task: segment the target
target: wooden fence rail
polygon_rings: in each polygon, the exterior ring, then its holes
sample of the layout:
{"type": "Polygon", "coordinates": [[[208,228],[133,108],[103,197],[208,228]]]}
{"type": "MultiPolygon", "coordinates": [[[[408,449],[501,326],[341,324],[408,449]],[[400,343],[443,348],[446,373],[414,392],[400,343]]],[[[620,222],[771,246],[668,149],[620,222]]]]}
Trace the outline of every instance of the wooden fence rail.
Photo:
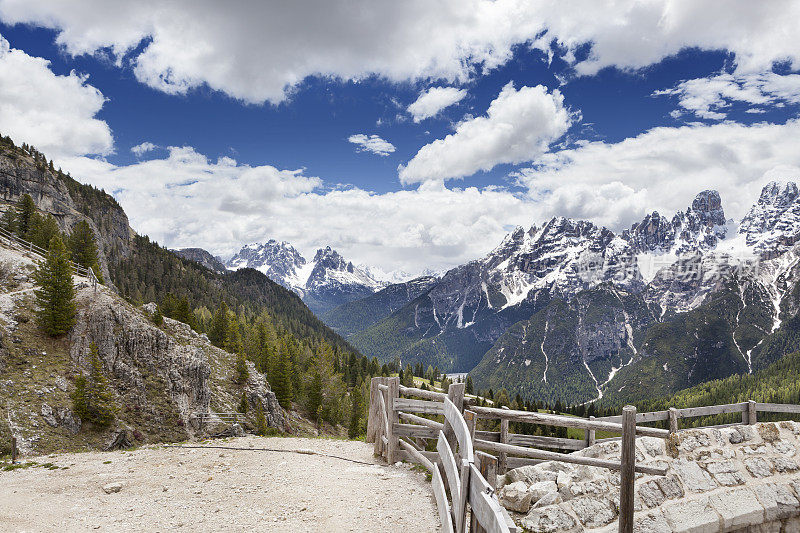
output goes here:
{"type": "Polygon", "coordinates": [[[627,405],[619,416],[581,418],[577,417],[474,405],[476,399],[464,396],[464,384],[452,384],[446,393],[401,386],[398,378],[378,378],[372,380],[367,440],[375,443],[375,453],[390,461],[407,460],[419,463],[431,471],[433,488],[444,530],[448,532],[512,532],[518,530],[493,494],[496,476],[511,468],[546,461],[555,461],[618,470],[621,476],[619,532],[631,533],[633,523],[633,484],[636,473],[666,475],[664,469],[635,465],[635,437],[642,436],[665,438],[679,430],[681,419],[740,413],[743,424],[756,424],[759,412],[800,414],[800,405],[748,402],[637,413],[634,407],[627,405]],[[576,439],[509,433],[510,422],[562,427],[583,430],[584,438],[576,439]],[[622,440],[621,462],[577,456],[571,453],[599,442],[622,440]],[[478,419],[499,421],[499,431],[477,430],[478,419]],[[618,433],[619,437],[596,439],[596,431],[618,433]],[[668,421],[669,429],[639,425],[668,421]],[[469,508],[472,516],[469,525],[466,519],[469,508]]]}

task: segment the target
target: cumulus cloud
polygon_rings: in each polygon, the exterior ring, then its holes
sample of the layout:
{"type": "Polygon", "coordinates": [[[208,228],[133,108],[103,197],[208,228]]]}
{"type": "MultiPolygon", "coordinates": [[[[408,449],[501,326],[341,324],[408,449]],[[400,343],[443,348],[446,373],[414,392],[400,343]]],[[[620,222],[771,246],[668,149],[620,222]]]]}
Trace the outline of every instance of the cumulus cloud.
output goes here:
{"type": "Polygon", "coordinates": [[[140,157],[144,154],[154,150],[158,147],[151,142],[145,141],[131,148],[131,152],[138,157],[140,157]]]}
{"type": "Polygon", "coordinates": [[[530,161],[547,151],[551,143],[565,133],[571,123],[571,117],[563,102],[563,97],[557,89],[551,93],[543,86],[515,88],[510,81],[501,91],[496,99],[492,101],[485,116],[466,119],[457,125],[455,133],[422,147],[407,165],[399,167],[400,180],[405,184],[434,180],[439,180],[469,176],[480,170],[487,171],[499,164],[530,161]]]}
{"type": "Polygon", "coordinates": [[[701,189],[716,189],[720,192],[727,217],[740,218],[756,200],[763,184],[772,179],[792,179],[800,181],[800,155],[796,140],[800,134],[800,118],[781,124],[757,124],[749,126],[736,123],[692,124],[676,128],[659,127],[617,143],[593,142],[574,148],[546,154],[535,160],[533,166],[519,172],[517,178],[520,184],[528,189],[530,198],[538,201],[540,213],[547,215],[561,215],[588,219],[614,229],[624,228],[654,209],[669,216],[679,209],[684,209],[701,189]]]}
{"type": "Polygon", "coordinates": [[[0,18],[7,23],[32,23],[57,30],[57,42],[73,55],[109,50],[120,65],[129,61],[138,80],[165,92],[181,93],[204,84],[247,102],[280,101],[305,77],[317,75],[357,80],[375,74],[396,82],[412,79],[441,79],[456,83],[468,79],[477,68],[492,69],[510,60],[516,45],[529,45],[552,55],[555,42],[580,74],[591,74],[608,65],[637,70],[689,47],[734,52],[738,73],[768,70],[774,61],[784,61],[794,68],[800,67],[800,36],[795,27],[800,15],[800,3],[790,0],[759,2],[732,0],[721,10],[718,2],[707,0],[616,1],[612,11],[606,3],[569,0],[530,2],[526,0],[410,0],[401,2],[364,0],[346,3],[310,0],[298,2],[236,2],[234,6],[209,0],[142,1],[136,2],[90,0],[69,3],[44,0],[0,0],[0,18]],[[578,59],[573,52],[591,42],[591,53],[578,59]]]}
{"type": "Polygon", "coordinates": [[[436,184],[425,185],[416,189],[378,194],[358,188],[326,187],[320,179],[295,170],[281,170],[268,165],[252,167],[228,158],[213,161],[189,147],[171,147],[165,157],[119,166],[89,158],[76,158],[64,163],[76,177],[112,192],[127,212],[135,229],[170,247],[200,246],[220,254],[232,254],[244,243],[275,238],[290,241],[308,256],[319,246],[329,245],[341,251],[348,259],[392,271],[400,269],[416,274],[426,268],[445,268],[473,259],[496,246],[510,224],[532,224],[531,206],[518,196],[495,188],[450,189],[436,184]]]}
{"type": "Polygon", "coordinates": [[[407,109],[416,124],[427,118],[434,116],[444,109],[462,100],[467,94],[466,90],[453,87],[432,87],[420,94],[416,101],[409,105],[407,109]]]}
{"type": "Polygon", "coordinates": [[[369,136],[365,134],[354,134],[349,137],[348,141],[356,145],[359,152],[366,151],[382,156],[387,156],[395,151],[395,146],[391,143],[383,139],[377,135],[373,135],[369,136]]]}
{"type": "Polygon", "coordinates": [[[106,101],[100,91],[87,83],[87,78],[74,72],[64,76],[53,73],[47,60],[31,56],[20,50],[11,48],[9,42],[0,35],[0,126],[4,135],[9,135],[18,142],[31,144],[49,156],[55,158],[72,155],[95,154],[106,155],[113,151],[113,138],[109,125],[95,117],[106,101]]]}
{"type": "MultiPolygon", "coordinates": [[[[796,104],[800,102],[800,75],[794,74],[782,75],[772,72],[741,75],[725,74],[710,77],[687,80],[670,89],[655,91],[654,96],[677,96],[679,106],[684,110],[702,118],[714,120],[721,120],[727,117],[726,109],[734,102],[742,102],[754,105],[796,104]]],[[[747,112],[756,113],[761,112],[760,108],[752,108],[747,112]]]]}

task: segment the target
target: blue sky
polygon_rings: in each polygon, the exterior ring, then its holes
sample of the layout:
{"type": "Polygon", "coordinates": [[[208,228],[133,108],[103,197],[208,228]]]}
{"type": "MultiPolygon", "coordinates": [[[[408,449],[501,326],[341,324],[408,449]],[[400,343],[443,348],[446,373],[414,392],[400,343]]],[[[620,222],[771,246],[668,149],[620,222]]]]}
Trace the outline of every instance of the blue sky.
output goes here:
{"type": "Polygon", "coordinates": [[[87,2],[71,10],[36,1],[0,0],[0,34],[8,42],[0,57],[0,132],[40,147],[77,178],[112,191],[129,214],[134,228],[171,247],[200,246],[225,256],[246,242],[275,238],[292,242],[305,254],[329,244],[349,258],[390,271],[448,267],[487,253],[515,224],[530,226],[556,214],[589,219],[618,231],[654,208],[669,214],[688,205],[696,191],[719,188],[728,215],[741,218],[767,180],[800,178],[800,154],[789,140],[796,132],[800,91],[797,32],[788,26],[783,38],[774,38],[796,13],[798,5],[782,1],[756,12],[745,2],[731,4],[731,13],[721,15],[708,3],[618,2],[616,27],[585,4],[468,1],[482,17],[470,17],[464,3],[365,3],[354,13],[330,4],[234,3],[222,13],[213,2],[171,7],[87,2]],[[461,99],[416,122],[408,107],[431,88],[446,88],[461,99]],[[351,140],[369,138],[384,151],[378,154],[351,140]],[[322,9],[329,12],[308,23],[305,18],[322,9]]]}

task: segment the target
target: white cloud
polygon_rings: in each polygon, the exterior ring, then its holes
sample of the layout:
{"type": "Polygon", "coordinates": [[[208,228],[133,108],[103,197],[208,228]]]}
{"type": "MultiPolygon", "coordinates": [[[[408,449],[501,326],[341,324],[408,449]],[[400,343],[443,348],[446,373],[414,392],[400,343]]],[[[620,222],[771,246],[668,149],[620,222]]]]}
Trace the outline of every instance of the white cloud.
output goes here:
{"type": "Polygon", "coordinates": [[[9,135],[17,142],[31,144],[50,157],[56,158],[70,155],[97,154],[105,155],[111,153],[113,148],[113,139],[110,128],[104,121],[94,118],[106,101],[100,91],[88,84],[86,78],[73,72],[65,76],[56,75],[51,71],[47,60],[31,56],[20,50],[11,48],[7,40],[0,35],[0,127],[4,135],[9,135]]]}
{"type": "Polygon", "coordinates": [[[440,182],[425,182],[416,189],[377,194],[360,189],[326,186],[320,178],[269,166],[250,167],[225,157],[213,162],[189,147],[171,148],[166,156],[121,167],[85,157],[58,162],[81,179],[112,192],[129,214],[133,228],[170,247],[202,246],[218,254],[231,254],[243,243],[276,238],[292,242],[309,256],[317,246],[332,245],[354,262],[376,266],[386,271],[404,270],[415,274],[427,268],[445,269],[481,256],[498,244],[510,225],[530,226],[556,214],[586,219],[619,231],[654,209],[669,216],[689,205],[699,191],[710,187],[720,191],[727,216],[740,218],[757,199],[763,183],[772,179],[800,179],[800,153],[796,148],[800,119],[783,124],[696,124],[675,128],[657,128],[618,143],[595,142],[538,157],[533,167],[519,172],[518,181],[528,192],[517,194],[499,188],[447,188],[440,182]]]}
{"type": "Polygon", "coordinates": [[[412,116],[415,123],[436,115],[442,110],[462,100],[467,94],[466,90],[453,87],[432,87],[420,94],[416,101],[409,105],[407,109],[412,116]]]}
{"type": "Polygon", "coordinates": [[[356,188],[327,188],[319,178],[304,175],[301,171],[280,170],[270,166],[249,167],[226,157],[213,162],[189,147],[171,147],[167,156],[122,167],[85,157],[63,162],[73,175],[113,193],[130,217],[132,227],[169,247],[201,246],[219,254],[232,254],[244,243],[275,238],[290,241],[308,256],[319,246],[331,245],[353,261],[392,271],[400,269],[417,274],[426,268],[448,267],[473,259],[494,247],[502,237],[508,224],[531,224],[531,206],[516,195],[493,188],[450,189],[432,183],[416,189],[379,194],[356,188]]]}
{"type": "MultiPolygon", "coordinates": [[[[726,74],[683,81],[673,88],[654,92],[655,95],[677,96],[680,107],[702,118],[717,120],[726,118],[726,109],[735,101],[757,105],[768,106],[783,103],[800,104],[800,75],[794,74],[782,75],[770,72],[740,75],[726,74]]],[[[753,113],[763,112],[756,108],[747,111],[753,113]]]]}
{"type": "Polygon", "coordinates": [[[719,190],[727,217],[740,218],[756,200],[764,182],[778,178],[800,180],[800,153],[797,149],[797,139],[800,135],[800,118],[783,124],[757,124],[749,126],[734,123],[692,124],[676,128],[658,127],[618,143],[590,142],[576,148],[543,155],[535,161],[533,167],[521,171],[518,176],[519,183],[528,188],[531,199],[539,200],[539,212],[545,215],[560,215],[588,219],[614,229],[624,228],[654,209],[668,216],[689,205],[694,196],[703,189],[719,190]]]}
{"type": "Polygon", "coordinates": [[[499,164],[531,161],[546,151],[551,143],[565,133],[571,122],[570,112],[563,106],[563,97],[557,89],[550,94],[544,86],[514,88],[512,83],[508,83],[490,105],[485,116],[466,119],[457,125],[455,133],[422,147],[407,165],[399,167],[400,181],[407,184],[432,180],[439,180],[469,176],[480,170],[487,171],[499,164]]]}
{"type": "Polygon", "coordinates": [[[137,157],[141,157],[144,154],[154,150],[158,147],[151,142],[145,141],[131,148],[131,152],[135,154],[137,157]]]}
{"type": "Polygon", "coordinates": [[[315,75],[357,80],[375,74],[396,82],[412,79],[441,79],[456,83],[468,79],[478,67],[492,69],[512,58],[514,46],[527,44],[552,54],[551,42],[561,44],[579,74],[591,74],[608,65],[637,70],[688,47],[734,52],[739,73],[768,70],[774,61],[786,61],[794,68],[800,67],[800,32],[795,31],[800,15],[800,3],[790,0],[763,2],[732,0],[722,10],[718,2],[707,0],[619,0],[613,4],[576,0],[445,0],[434,2],[424,0],[390,1],[360,0],[345,3],[324,1],[219,3],[210,0],[138,1],[85,0],[80,2],[54,2],[47,0],[0,0],[0,16],[5,23],[33,23],[58,30],[57,42],[72,54],[92,53],[109,48],[120,65],[129,60],[139,81],[169,93],[181,93],[204,84],[247,102],[280,101],[304,78],[315,75]],[[573,51],[592,42],[591,55],[578,61],[573,51]]]}
{"type": "Polygon", "coordinates": [[[358,146],[357,151],[367,151],[380,156],[387,156],[395,151],[395,146],[391,143],[383,139],[377,135],[373,135],[369,136],[365,134],[354,134],[349,137],[348,141],[358,146]]]}

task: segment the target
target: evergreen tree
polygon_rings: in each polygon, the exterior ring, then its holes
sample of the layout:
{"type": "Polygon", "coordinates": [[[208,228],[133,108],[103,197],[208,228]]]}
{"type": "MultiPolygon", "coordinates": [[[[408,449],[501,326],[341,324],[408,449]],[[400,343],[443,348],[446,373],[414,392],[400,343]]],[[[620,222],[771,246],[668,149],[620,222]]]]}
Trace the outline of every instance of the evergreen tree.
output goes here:
{"type": "Polygon", "coordinates": [[[92,268],[99,271],[97,267],[98,261],[98,251],[94,233],[86,220],[82,220],[74,226],[68,240],[69,246],[73,261],[86,268],[92,268]]]}
{"type": "Polygon", "coordinates": [[[209,340],[217,347],[223,347],[228,335],[229,323],[229,319],[228,315],[229,311],[225,302],[222,302],[213,317],[212,320],[211,326],[208,333],[209,340]]]}
{"type": "Polygon", "coordinates": [[[151,318],[153,323],[157,326],[161,326],[163,323],[163,316],[158,305],[157,304],[155,310],[153,313],[152,318],[151,318]]]}
{"type": "Polygon", "coordinates": [[[235,365],[234,378],[235,382],[240,385],[244,385],[249,378],[249,370],[247,366],[245,356],[240,354],[237,357],[235,365]]]}
{"type": "Polygon", "coordinates": [[[58,336],[67,333],[75,323],[76,310],[75,291],[72,279],[72,269],[68,261],[66,248],[59,237],[54,237],[51,242],[47,256],[40,264],[33,276],[37,286],[35,293],[38,306],[37,315],[40,326],[51,336],[58,336]]]}
{"type": "Polygon", "coordinates": [[[256,415],[255,420],[256,426],[255,430],[256,434],[262,436],[267,434],[268,430],[268,424],[267,424],[263,408],[259,403],[256,409],[256,415]]]}
{"type": "Polygon", "coordinates": [[[82,421],[90,422],[101,428],[109,426],[114,419],[115,411],[112,400],[112,396],[102,369],[102,365],[96,345],[92,344],[90,348],[91,366],[88,378],[82,375],[76,379],[76,387],[72,394],[73,410],[82,421]]]}
{"type": "Polygon", "coordinates": [[[351,394],[351,413],[350,422],[348,430],[348,436],[352,439],[356,438],[361,432],[361,424],[363,405],[363,398],[360,386],[355,386],[351,394]]]}
{"type": "Polygon", "coordinates": [[[291,408],[291,404],[293,400],[292,377],[291,361],[287,353],[283,349],[276,363],[275,380],[273,387],[275,394],[280,405],[286,409],[291,408]]]}
{"type": "Polygon", "coordinates": [[[27,239],[31,241],[35,245],[45,249],[49,249],[49,244],[53,237],[61,235],[55,218],[51,215],[47,215],[47,217],[42,217],[36,212],[31,219],[30,227],[28,233],[27,239]]]}
{"type": "Polygon", "coordinates": [[[465,393],[470,394],[474,394],[474,387],[473,382],[471,376],[468,375],[466,379],[465,388],[465,393]]]}
{"type": "Polygon", "coordinates": [[[0,227],[9,233],[16,234],[18,225],[16,209],[12,206],[7,209],[0,218],[0,227]]]}
{"type": "Polygon", "coordinates": [[[248,410],[248,403],[247,398],[245,393],[243,392],[241,396],[239,406],[238,404],[237,410],[239,413],[246,414],[248,410]]]}
{"type": "Polygon", "coordinates": [[[28,194],[24,194],[18,202],[17,209],[18,217],[17,232],[20,237],[26,237],[30,228],[30,223],[33,216],[36,212],[36,207],[32,197],[28,194]]]}
{"type": "Polygon", "coordinates": [[[313,418],[318,421],[318,411],[321,406],[323,397],[322,391],[323,389],[323,383],[321,374],[317,369],[314,373],[311,380],[307,396],[308,410],[313,418]]]}

